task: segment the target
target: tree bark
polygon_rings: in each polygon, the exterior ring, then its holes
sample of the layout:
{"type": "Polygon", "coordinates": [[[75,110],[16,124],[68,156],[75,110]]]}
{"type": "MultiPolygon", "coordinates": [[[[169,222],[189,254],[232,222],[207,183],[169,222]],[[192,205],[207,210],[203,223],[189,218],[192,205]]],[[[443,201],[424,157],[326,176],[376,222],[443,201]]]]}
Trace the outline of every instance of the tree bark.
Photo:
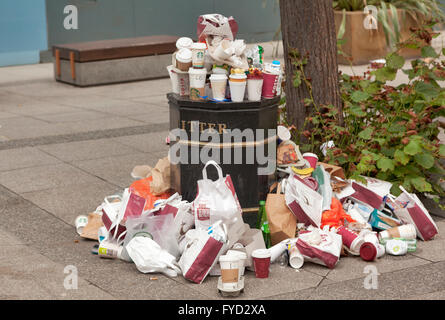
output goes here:
{"type": "Polygon", "coordinates": [[[305,107],[303,99],[311,97],[304,82],[296,89],[293,85],[293,77],[295,69],[289,56],[291,49],[296,48],[301,55],[309,54],[308,61],[304,68],[305,76],[311,79],[313,96],[316,104],[331,104],[337,107],[341,114],[341,100],[339,90],[336,33],[332,0],[280,0],[281,27],[286,67],[286,110],[289,123],[294,125],[301,131],[306,117],[312,112],[312,108],[305,107]]]}

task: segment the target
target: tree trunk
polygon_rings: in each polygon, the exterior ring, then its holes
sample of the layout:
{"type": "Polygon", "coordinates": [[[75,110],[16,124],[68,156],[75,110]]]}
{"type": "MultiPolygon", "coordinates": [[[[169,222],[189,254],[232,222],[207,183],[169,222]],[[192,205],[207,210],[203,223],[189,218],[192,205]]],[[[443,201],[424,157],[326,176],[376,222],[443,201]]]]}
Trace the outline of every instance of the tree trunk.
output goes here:
{"type": "Polygon", "coordinates": [[[306,78],[311,79],[313,96],[316,104],[331,104],[335,106],[341,111],[341,100],[339,92],[336,33],[332,0],[280,0],[281,27],[285,59],[286,72],[286,106],[288,121],[302,131],[305,118],[311,113],[312,108],[305,107],[303,100],[310,97],[304,81],[297,89],[293,85],[293,76],[295,70],[288,53],[295,47],[301,55],[309,54],[308,61],[304,68],[306,78]]]}

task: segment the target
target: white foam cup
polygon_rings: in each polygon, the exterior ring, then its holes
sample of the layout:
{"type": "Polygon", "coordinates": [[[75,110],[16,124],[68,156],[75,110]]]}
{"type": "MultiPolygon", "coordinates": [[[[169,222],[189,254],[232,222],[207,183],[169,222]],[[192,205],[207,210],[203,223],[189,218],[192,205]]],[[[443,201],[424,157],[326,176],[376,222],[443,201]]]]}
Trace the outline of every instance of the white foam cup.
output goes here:
{"type": "Polygon", "coordinates": [[[224,74],[213,74],[210,76],[210,80],[212,89],[213,99],[220,100],[224,100],[225,98],[226,89],[227,83],[227,76],[224,74]]]}
{"type": "Polygon", "coordinates": [[[230,88],[231,100],[234,102],[242,102],[244,98],[244,95],[246,87],[246,80],[247,76],[244,74],[231,74],[229,78],[229,84],[230,88]]]}

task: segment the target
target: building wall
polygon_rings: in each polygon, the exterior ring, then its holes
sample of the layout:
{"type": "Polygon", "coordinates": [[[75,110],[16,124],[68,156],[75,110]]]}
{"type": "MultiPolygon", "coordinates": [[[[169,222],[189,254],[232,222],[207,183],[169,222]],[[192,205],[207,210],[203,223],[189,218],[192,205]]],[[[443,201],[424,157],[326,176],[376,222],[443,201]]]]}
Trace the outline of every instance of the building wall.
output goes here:
{"type": "Polygon", "coordinates": [[[22,64],[39,63],[39,51],[48,49],[45,8],[45,0],[0,0],[0,66],[4,66],[22,64]]]}
{"type": "Polygon", "coordinates": [[[48,45],[85,41],[166,34],[196,38],[196,22],[199,15],[209,13],[218,13],[228,16],[232,15],[239,24],[239,33],[237,38],[244,39],[249,42],[267,41],[272,40],[279,27],[280,22],[278,0],[46,0],[46,10],[48,19],[48,45]],[[69,4],[75,5],[78,9],[78,30],[65,30],[63,23],[65,16],[62,9],[69,4]]]}

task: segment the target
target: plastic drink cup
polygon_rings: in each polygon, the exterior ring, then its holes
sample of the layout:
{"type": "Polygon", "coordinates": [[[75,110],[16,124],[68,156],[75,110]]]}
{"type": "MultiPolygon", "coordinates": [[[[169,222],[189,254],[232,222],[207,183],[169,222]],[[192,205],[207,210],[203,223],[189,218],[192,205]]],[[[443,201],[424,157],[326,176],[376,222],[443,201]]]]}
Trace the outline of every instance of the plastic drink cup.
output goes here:
{"type": "Polygon", "coordinates": [[[268,278],[269,274],[269,271],[271,255],[270,251],[266,249],[257,249],[252,252],[252,258],[255,272],[256,278],[268,278]]]}
{"type": "Polygon", "coordinates": [[[201,97],[205,95],[205,90],[206,76],[207,72],[205,68],[198,69],[194,68],[190,68],[188,74],[189,72],[190,90],[190,99],[193,100],[202,100],[202,98],[201,97]]]}
{"type": "Polygon", "coordinates": [[[275,74],[264,71],[263,74],[263,78],[264,80],[262,88],[262,97],[266,99],[270,99],[275,97],[276,96],[278,80],[279,76],[278,74],[275,74]]]}
{"type": "Polygon", "coordinates": [[[220,256],[219,260],[221,268],[221,276],[223,285],[223,289],[234,290],[238,287],[238,283],[240,278],[239,269],[240,261],[238,257],[234,255],[224,255],[220,256]]]}
{"type": "Polygon", "coordinates": [[[98,251],[98,255],[103,258],[112,258],[110,259],[116,258],[120,258],[123,248],[123,247],[115,243],[106,240],[102,240],[104,241],[100,242],[98,251]]]}
{"type": "Polygon", "coordinates": [[[318,161],[318,156],[316,154],[312,153],[305,153],[301,156],[303,156],[303,158],[309,162],[311,167],[315,169],[318,161]]]}
{"type": "Polygon", "coordinates": [[[84,215],[80,215],[76,218],[75,223],[75,225],[77,232],[79,235],[82,234],[84,228],[88,223],[88,217],[84,215]]]}
{"type": "Polygon", "coordinates": [[[264,79],[252,79],[248,78],[247,81],[247,97],[249,101],[259,101],[261,100],[261,96],[263,84],[264,79]]]}
{"type": "Polygon", "coordinates": [[[215,74],[223,74],[228,75],[228,70],[221,65],[222,66],[214,65],[212,69],[212,73],[215,74]]]}
{"type": "Polygon", "coordinates": [[[205,43],[204,43],[196,42],[198,43],[193,43],[191,47],[192,53],[192,62],[193,68],[204,68],[205,54],[206,49],[207,47],[205,43]]]}
{"type": "Polygon", "coordinates": [[[242,102],[244,98],[244,95],[246,87],[246,80],[247,76],[244,74],[231,74],[229,78],[229,84],[230,88],[231,100],[234,102],[242,102]]]}
{"type": "Polygon", "coordinates": [[[359,254],[360,250],[361,245],[366,241],[361,237],[359,237],[356,233],[345,227],[340,227],[337,231],[337,233],[341,235],[343,244],[354,253],[355,253],[359,254]]]}
{"type": "Polygon", "coordinates": [[[415,226],[412,224],[405,224],[407,225],[403,225],[385,230],[379,233],[379,235],[380,239],[384,239],[384,240],[388,239],[397,238],[412,239],[416,239],[417,235],[415,226]]]}
{"type": "Polygon", "coordinates": [[[301,254],[296,246],[291,246],[291,247],[289,250],[289,263],[292,268],[298,269],[302,267],[304,263],[304,258],[302,254],[301,254]]]}
{"type": "Polygon", "coordinates": [[[213,74],[210,76],[210,80],[212,89],[213,99],[218,100],[224,100],[225,98],[227,82],[227,76],[224,74],[213,74]]]}
{"type": "Polygon", "coordinates": [[[238,258],[239,260],[239,277],[243,276],[244,275],[245,267],[245,262],[247,259],[247,254],[244,252],[236,250],[228,250],[226,254],[227,255],[231,255],[238,258]]]}
{"type": "Polygon", "coordinates": [[[176,58],[176,67],[182,71],[188,71],[189,69],[192,65],[192,52],[190,49],[184,48],[178,51],[175,56],[176,58]]]}
{"type": "Polygon", "coordinates": [[[402,240],[392,239],[386,243],[386,253],[393,255],[405,255],[408,251],[408,246],[406,242],[402,240]]]}
{"type": "Polygon", "coordinates": [[[107,238],[108,236],[108,231],[105,226],[103,226],[98,229],[98,241],[101,242],[107,238]]]}

